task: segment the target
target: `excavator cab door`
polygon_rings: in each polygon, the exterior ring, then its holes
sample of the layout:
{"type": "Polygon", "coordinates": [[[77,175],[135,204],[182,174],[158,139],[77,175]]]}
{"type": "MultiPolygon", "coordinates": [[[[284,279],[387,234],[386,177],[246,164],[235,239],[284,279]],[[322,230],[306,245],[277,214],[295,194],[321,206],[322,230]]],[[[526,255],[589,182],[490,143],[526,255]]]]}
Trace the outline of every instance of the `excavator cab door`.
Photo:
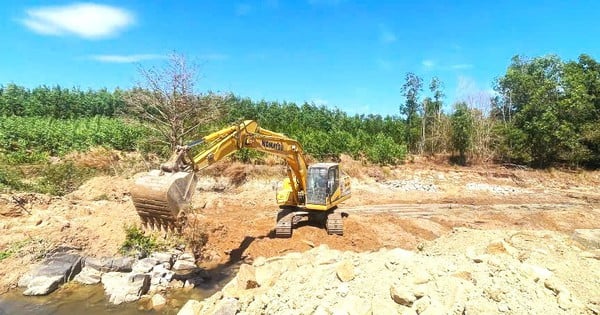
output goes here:
{"type": "Polygon", "coordinates": [[[339,186],[339,170],[337,164],[329,163],[316,163],[318,164],[311,165],[308,170],[307,185],[307,195],[306,202],[308,208],[323,208],[325,211],[330,202],[331,198],[338,188],[339,186]]]}

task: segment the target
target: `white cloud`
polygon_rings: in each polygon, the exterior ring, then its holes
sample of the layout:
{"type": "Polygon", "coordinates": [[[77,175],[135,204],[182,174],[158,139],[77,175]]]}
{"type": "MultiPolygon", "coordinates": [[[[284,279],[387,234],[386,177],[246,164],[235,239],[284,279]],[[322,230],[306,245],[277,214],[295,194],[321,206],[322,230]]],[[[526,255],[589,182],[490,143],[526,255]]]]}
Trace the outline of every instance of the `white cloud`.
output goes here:
{"type": "Polygon", "coordinates": [[[33,8],[26,11],[26,17],[21,21],[26,27],[35,32],[44,35],[52,35],[56,36],[73,35],[88,39],[98,39],[110,37],[115,35],[128,26],[134,23],[135,19],[132,13],[121,8],[105,5],[90,3],[77,3],[63,6],[52,6],[33,8]]]}
{"type": "Polygon", "coordinates": [[[394,32],[393,32],[385,26],[384,25],[380,25],[379,39],[381,43],[388,44],[395,42],[397,38],[394,32]]]}
{"type": "Polygon", "coordinates": [[[473,65],[471,64],[454,64],[450,66],[451,69],[456,70],[468,69],[473,68],[473,65]]]}
{"type": "Polygon", "coordinates": [[[89,60],[90,59],[101,62],[110,63],[133,63],[148,60],[162,59],[166,59],[168,57],[164,55],[154,54],[133,54],[131,55],[93,55],[89,56],[89,60]]]}
{"type": "Polygon", "coordinates": [[[430,69],[436,66],[435,61],[427,59],[422,61],[422,64],[425,68],[430,69]]]}

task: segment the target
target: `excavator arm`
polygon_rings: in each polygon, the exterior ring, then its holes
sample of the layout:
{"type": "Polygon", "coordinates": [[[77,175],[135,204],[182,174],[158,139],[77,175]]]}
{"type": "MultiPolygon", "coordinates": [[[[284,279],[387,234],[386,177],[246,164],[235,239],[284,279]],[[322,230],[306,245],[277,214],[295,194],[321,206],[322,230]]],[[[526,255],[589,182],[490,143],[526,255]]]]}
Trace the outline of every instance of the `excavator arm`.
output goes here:
{"type": "Polygon", "coordinates": [[[185,207],[189,204],[198,179],[195,173],[243,148],[247,148],[275,155],[284,159],[288,166],[287,173],[288,177],[284,183],[284,191],[278,194],[278,203],[283,206],[297,206],[304,202],[307,184],[307,166],[300,143],[282,134],[260,128],[256,121],[247,120],[237,125],[231,126],[210,134],[185,146],[179,146],[167,163],[161,165],[160,170],[154,170],[138,177],[131,192],[134,205],[144,224],[148,224],[152,227],[160,227],[166,230],[180,228],[185,220],[185,207]],[[205,149],[193,156],[190,155],[191,148],[204,143],[205,149]]]}

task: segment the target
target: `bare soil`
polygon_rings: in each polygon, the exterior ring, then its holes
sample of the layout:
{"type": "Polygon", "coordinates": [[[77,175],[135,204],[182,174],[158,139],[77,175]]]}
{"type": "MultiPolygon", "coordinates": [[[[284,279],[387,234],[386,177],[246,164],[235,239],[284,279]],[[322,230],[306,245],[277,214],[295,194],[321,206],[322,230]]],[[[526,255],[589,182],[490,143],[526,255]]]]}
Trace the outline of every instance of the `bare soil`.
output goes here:
{"type": "MultiPolygon", "coordinates": [[[[329,236],[320,226],[304,225],[294,230],[291,239],[275,239],[272,234],[277,210],[274,199],[277,180],[271,174],[281,173],[282,166],[270,166],[273,171],[256,174],[249,172],[242,184],[235,186],[225,177],[204,177],[200,182],[192,204],[201,223],[206,227],[209,237],[201,264],[207,269],[238,260],[251,261],[258,256],[273,257],[292,251],[304,251],[324,243],[334,250],[371,251],[384,247],[391,248],[417,249],[423,243],[449,234],[458,227],[482,230],[507,230],[516,231],[549,230],[568,236],[577,228],[600,228],[600,172],[581,171],[577,172],[562,171],[514,170],[498,166],[458,167],[425,163],[414,163],[392,168],[371,168],[362,175],[353,166],[353,197],[340,208],[349,214],[344,223],[344,236],[329,236]]],[[[15,286],[19,276],[47,251],[58,246],[78,247],[89,256],[115,256],[125,237],[124,225],[140,223],[128,194],[132,179],[105,176],[93,178],[73,193],[60,198],[26,193],[0,195],[0,251],[13,253],[0,262],[0,293],[15,286]]],[[[566,259],[557,255],[556,260],[566,259]]]]}

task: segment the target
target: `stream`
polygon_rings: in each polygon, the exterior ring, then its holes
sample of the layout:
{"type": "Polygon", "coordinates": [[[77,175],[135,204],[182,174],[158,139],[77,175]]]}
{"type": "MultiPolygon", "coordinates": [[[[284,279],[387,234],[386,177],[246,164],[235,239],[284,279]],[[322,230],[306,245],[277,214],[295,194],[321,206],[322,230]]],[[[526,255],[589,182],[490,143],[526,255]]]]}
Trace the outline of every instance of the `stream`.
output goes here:
{"type": "Polygon", "coordinates": [[[91,315],[112,314],[116,315],[151,314],[177,314],[178,310],[190,299],[203,300],[221,289],[229,281],[233,278],[239,267],[238,263],[231,265],[225,266],[218,269],[209,271],[210,280],[191,290],[177,289],[171,289],[166,292],[167,306],[160,311],[146,310],[140,301],[118,305],[112,305],[105,296],[102,284],[94,285],[81,285],[73,282],[67,283],[54,292],[46,296],[22,296],[22,289],[15,289],[0,296],[0,315],[8,315],[17,314],[21,315],[36,314],[44,315],[49,314],[55,315],[80,314],[91,315]]]}

